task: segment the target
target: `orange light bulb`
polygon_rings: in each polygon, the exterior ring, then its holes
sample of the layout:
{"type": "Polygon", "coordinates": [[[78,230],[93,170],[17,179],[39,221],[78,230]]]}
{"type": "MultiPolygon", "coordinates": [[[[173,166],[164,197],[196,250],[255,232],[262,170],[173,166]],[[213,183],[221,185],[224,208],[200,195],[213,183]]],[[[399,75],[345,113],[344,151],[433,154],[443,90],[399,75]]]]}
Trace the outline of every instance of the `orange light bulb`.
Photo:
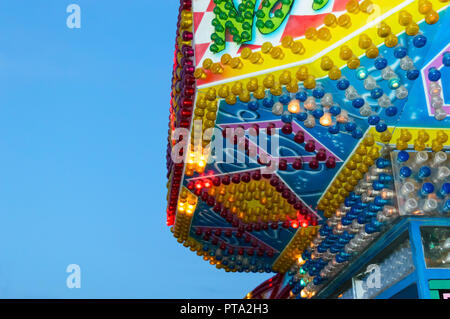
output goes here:
{"type": "Polygon", "coordinates": [[[332,124],[332,118],[330,113],[326,112],[325,112],[323,116],[320,118],[319,123],[323,126],[331,126],[332,124]]]}
{"type": "Polygon", "coordinates": [[[295,99],[291,100],[288,106],[288,111],[291,113],[299,113],[300,111],[300,104],[299,100],[295,99]]]}

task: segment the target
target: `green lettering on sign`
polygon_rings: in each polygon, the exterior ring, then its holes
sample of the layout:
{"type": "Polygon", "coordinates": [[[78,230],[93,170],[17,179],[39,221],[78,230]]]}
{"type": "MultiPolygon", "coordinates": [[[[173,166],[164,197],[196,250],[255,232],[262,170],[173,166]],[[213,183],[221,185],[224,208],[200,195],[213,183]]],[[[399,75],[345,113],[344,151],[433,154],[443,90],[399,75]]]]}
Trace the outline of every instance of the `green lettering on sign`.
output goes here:
{"type": "MultiPolygon", "coordinates": [[[[211,36],[213,43],[210,47],[211,52],[216,53],[224,51],[226,43],[226,35],[227,31],[231,34],[233,42],[240,44],[247,42],[253,39],[253,22],[256,15],[256,26],[262,34],[269,34],[277,30],[281,25],[288,15],[293,6],[295,0],[262,0],[260,9],[255,12],[257,0],[240,0],[240,4],[236,7],[233,0],[214,0],[215,6],[213,10],[215,17],[212,21],[215,31],[211,36]]],[[[330,0],[313,0],[312,8],[316,11],[322,9],[330,0]]]]}
{"type": "Polygon", "coordinates": [[[322,9],[329,1],[330,0],[314,0],[313,3],[313,7],[312,5],[313,10],[317,11],[318,10],[322,9]]]}
{"type": "Polygon", "coordinates": [[[216,30],[211,36],[211,40],[215,43],[211,45],[210,49],[213,53],[217,53],[225,49],[226,36],[226,32],[228,29],[235,43],[240,44],[251,40],[252,38],[254,14],[256,4],[256,0],[242,0],[237,9],[235,7],[233,0],[213,0],[216,5],[213,10],[215,17],[212,22],[212,24],[216,30]]]}
{"type": "Polygon", "coordinates": [[[294,0],[262,0],[262,8],[255,13],[257,18],[256,25],[259,31],[263,34],[268,34],[273,32],[278,29],[288,15],[293,5],[294,0]],[[274,11],[274,7],[281,4],[281,8],[274,11]]]}

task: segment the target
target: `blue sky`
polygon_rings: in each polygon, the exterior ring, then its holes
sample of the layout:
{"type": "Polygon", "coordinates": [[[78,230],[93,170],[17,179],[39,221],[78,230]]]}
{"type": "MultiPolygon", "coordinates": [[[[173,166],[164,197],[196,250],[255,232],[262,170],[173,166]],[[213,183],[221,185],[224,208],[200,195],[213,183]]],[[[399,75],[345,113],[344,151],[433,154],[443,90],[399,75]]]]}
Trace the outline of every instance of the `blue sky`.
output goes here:
{"type": "Polygon", "coordinates": [[[0,3],[0,298],[240,298],[270,275],[230,274],[216,269],[176,242],[165,223],[166,170],[165,157],[171,73],[178,4],[179,0],[134,0],[130,1],[82,0],[13,0],[0,3]],[[81,7],[81,29],[69,29],[66,25],[66,7],[73,2],[81,7]],[[81,268],[81,289],[66,288],[66,266],[77,263],[81,268]]]}

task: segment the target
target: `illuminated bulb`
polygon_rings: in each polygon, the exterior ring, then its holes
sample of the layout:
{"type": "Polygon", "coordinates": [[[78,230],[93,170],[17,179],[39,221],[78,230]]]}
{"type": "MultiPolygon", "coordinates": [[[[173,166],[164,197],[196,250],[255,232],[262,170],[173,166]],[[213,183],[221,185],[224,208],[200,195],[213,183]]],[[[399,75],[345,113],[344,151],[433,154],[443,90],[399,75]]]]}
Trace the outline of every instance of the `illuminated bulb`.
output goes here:
{"type": "Polygon", "coordinates": [[[295,99],[291,100],[288,106],[288,111],[292,113],[299,113],[300,111],[300,104],[299,100],[295,99]]]}
{"type": "Polygon", "coordinates": [[[205,167],[206,165],[205,159],[204,156],[201,156],[199,161],[197,165],[200,167],[205,167]]]}
{"type": "Polygon", "coordinates": [[[197,182],[195,185],[195,186],[197,189],[201,189],[202,187],[202,186],[201,182],[197,182]]]}
{"type": "Polygon", "coordinates": [[[356,75],[358,79],[362,80],[366,78],[368,75],[367,69],[364,67],[359,67],[356,71],[356,75]]]}
{"type": "Polygon", "coordinates": [[[189,164],[193,164],[194,163],[195,153],[191,153],[189,157],[188,162],[189,164]]]}
{"type": "Polygon", "coordinates": [[[389,87],[394,90],[399,88],[400,86],[400,80],[397,78],[391,78],[389,81],[389,87]]]}
{"type": "Polygon", "coordinates": [[[386,206],[383,208],[383,212],[386,217],[392,217],[397,215],[398,213],[398,209],[393,206],[386,206]]]}
{"type": "Polygon", "coordinates": [[[344,226],[340,223],[339,222],[333,230],[333,233],[336,235],[341,235],[343,232],[344,231],[343,227],[344,226]]]}
{"type": "Polygon", "coordinates": [[[303,265],[305,263],[305,259],[304,261],[301,256],[298,258],[298,263],[299,265],[303,265]]]}
{"type": "Polygon", "coordinates": [[[394,196],[394,192],[391,190],[387,189],[383,189],[381,192],[381,198],[384,199],[392,199],[394,196]]]}
{"type": "Polygon", "coordinates": [[[326,112],[325,112],[323,116],[320,118],[319,122],[322,126],[326,126],[327,127],[332,125],[332,118],[330,113],[326,112]]]}

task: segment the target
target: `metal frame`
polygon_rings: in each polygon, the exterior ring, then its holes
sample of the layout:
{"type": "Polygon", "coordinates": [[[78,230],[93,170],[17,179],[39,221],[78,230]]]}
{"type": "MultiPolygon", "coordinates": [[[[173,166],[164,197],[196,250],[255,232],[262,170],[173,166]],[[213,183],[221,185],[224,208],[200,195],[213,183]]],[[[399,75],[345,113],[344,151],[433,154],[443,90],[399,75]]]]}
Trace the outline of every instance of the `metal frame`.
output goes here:
{"type": "Polygon", "coordinates": [[[317,294],[316,298],[324,299],[328,298],[353,277],[358,273],[360,269],[385,249],[400,236],[407,232],[411,245],[413,262],[415,268],[413,272],[395,284],[385,290],[378,295],[375,299],[387,299],[395,295],[410,285],[415,283],[417,286],[419,299],[430,299],[430,294],[428,281],[434,279],[450,279],[450,269],[442,269],[426,268],[421,236],[420,227],[429,226],[450,226],[450,218],[430,217],[405,217],[398,220],[393,227],[384,233],[373,242],[369,248],[365,251],[347,267],[334,279],[317,294]]]}
{"type": "Polygon", "coordinates": [[[425,262],[424,253],[421,236],[420,227],[427,226],[450,226],[450,218],[415,218],[410,221],[409,228],[411,247],[412,247],[413,259],[416,270],[415,271],[417,275],[417,283],[419,298],[422,299],[431,299],[428,280],[437,279],[450,279],[450,269],[427,268],[425,262]]]}

